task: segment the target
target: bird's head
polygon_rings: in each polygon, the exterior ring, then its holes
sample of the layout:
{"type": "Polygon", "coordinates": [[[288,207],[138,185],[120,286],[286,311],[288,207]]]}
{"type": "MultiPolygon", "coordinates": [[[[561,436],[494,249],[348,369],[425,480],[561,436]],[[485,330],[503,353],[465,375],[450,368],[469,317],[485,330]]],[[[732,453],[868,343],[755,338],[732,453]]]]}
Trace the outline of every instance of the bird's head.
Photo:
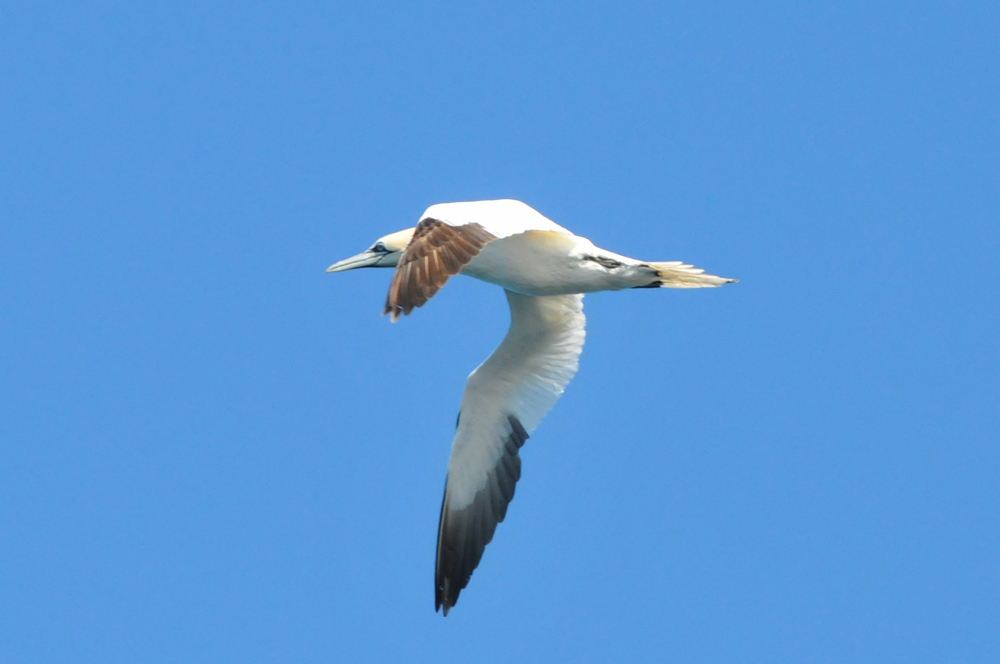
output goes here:
{"type": "Polygon", "coordinates": [[[410,228],[393,233],[380,238],[367,250],[357,255],[340,261],[330,266],[325,272],[329,273],[338,272],[367,267],[382,267],[395,268],[403,252],[413,235],[415,228],[410,228]]]}

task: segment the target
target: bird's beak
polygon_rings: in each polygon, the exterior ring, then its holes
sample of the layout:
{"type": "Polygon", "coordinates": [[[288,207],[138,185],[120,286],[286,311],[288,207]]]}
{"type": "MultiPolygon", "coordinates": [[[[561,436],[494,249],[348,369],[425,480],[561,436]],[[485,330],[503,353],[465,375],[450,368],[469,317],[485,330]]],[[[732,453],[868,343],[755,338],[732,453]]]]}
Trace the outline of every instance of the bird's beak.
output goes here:
{"type": "Polygon", "coordinates": [[[368,250],[352,257],[340,261],[330,266],[326,271],[328,273],[340,272],[358,268],[371,267],[376,267],[387,253],[368,250]]]}

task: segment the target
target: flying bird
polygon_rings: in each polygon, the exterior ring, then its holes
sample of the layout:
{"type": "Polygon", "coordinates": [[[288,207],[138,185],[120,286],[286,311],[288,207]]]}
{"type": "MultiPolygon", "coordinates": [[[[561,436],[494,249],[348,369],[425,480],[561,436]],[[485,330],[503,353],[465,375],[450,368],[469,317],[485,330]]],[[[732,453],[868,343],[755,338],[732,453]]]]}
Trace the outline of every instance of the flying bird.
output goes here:
{"type": "Polygon", "coordinates": [[[634,288],[711,288],[737,281],[708,274],[681,261],[659,262],[637,260],[602,249],[545,217],[528,205],[514,199],[436,204],[426,210],[416,226],[380,238],[366,251],[328,267],[327,273],[370,267],[395,268],[382,314],[389,314],[393,322],[424,304],[454,275],[463,274],[503,287],[511,310],[511,327],[500,345],[467,379],[450,454],[439,522],[435,574],[435,608],[446,616],[469,581],[495,531],[504,518],[521,472],[520,449],[576,373],[585,335],[585,319],[582,309],[583,293],[634,288]]]}

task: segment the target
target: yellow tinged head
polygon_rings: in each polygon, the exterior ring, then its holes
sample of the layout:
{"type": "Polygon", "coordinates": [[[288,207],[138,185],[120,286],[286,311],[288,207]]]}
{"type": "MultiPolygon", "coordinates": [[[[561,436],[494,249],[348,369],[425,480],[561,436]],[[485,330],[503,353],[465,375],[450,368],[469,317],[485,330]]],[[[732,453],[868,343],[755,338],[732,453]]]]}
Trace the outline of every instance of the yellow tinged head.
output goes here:
{"type": "Polygon", "coordinates": [[[409,228],[384,236],[377,241],[381,242],[388,251],[399,251],[405,248],[414,234],[415,228],[409,228]]]}

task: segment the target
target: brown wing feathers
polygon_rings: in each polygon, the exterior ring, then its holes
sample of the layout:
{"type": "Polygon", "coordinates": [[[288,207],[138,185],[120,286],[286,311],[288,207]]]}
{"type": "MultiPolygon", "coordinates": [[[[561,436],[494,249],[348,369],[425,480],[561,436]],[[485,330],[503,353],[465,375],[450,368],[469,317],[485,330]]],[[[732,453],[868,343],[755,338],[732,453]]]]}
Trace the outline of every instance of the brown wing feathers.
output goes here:
{"type": "Polygon", "coordinates": [[[485,245],[496,237],[476,223],[459,226],[451,226],[439,220],[428,218],[420,221],[395,270],[388,294],[383,314],[390,313],[392,321],[396,321],[400,313],[407,315],[415,308],[422,306],[446,283],[450,276],[457,274],[480,252],[485,245]]]}

